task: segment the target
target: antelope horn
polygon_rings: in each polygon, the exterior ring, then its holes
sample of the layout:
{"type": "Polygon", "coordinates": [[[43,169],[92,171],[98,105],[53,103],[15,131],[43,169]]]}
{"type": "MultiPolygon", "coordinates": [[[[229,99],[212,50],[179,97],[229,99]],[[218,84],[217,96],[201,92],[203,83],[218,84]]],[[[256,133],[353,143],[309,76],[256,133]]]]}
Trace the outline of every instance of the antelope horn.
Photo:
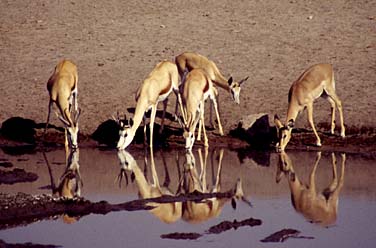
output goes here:
{"type": "Polygon", "coordinates": [[[247,78],[242,79],[239,83],[239,85],[240,85],[246,81],[248,80],[249,76],[245,77],[247,78]]]}
{"type": "Polygon", "coordinates": [[[69,126],[71,125],[71,123],[65,119],[55,110],[55,113],[58,118],[62,121],[64,125],[69,126]]]}

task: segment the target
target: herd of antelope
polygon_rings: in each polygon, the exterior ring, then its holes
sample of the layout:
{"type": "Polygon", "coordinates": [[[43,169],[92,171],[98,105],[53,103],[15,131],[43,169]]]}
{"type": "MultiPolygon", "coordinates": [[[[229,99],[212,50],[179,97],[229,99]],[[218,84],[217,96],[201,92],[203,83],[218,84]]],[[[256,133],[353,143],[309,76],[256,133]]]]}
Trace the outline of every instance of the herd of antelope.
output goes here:
{"type": "MultiPolygon", "coordinates": [[[[149,129],[150,133],[149,146],[153,147],[153,128],[159,101],[163,103],[163,112],[160,131],[163,132],[165,114],[169,95],[173,91],[176,97],[175,117],[183,129],[183,135],[185,139],[185,148],[191,151],[195,141],[195,132],[198,123],[197,140],[201,140],[201,129],[203,130],[204,140],[204,146],[208,147],[209,143],[206,133],[204,121],[204,103],[209,97],[214,107],[220,135],[224,135],[218,108],[218,92],[215,85],[229,92],[235,103],[239,104],[241,87],[248,77],[238,82],[231,77],[227,79],[222,75],[214,62],[197,53],[185,52],[176,57],[175,62],[165,61],[159,62],[142,83],[136,94],[136,106],[134,116],[129,120],[113,117],[117,122],[120,128],[117,149],[122,150],[130,145],[143,119],[145,123],[145,113],[151,110],[149,129]]],[[[330,102],[332,111],[331,118],[331,133],[334,134],[335,124],[335,112],[338,107],[340,119],[341,136],[345,138],[345,130],[343,118],[342,104],[336,93],[333,69],[330,64],[317,64],[307,69],[292,85],[288,94],[288,109],[285,123],[283,124],[276,114],[274,120],[278,131],[279,141],[276,146],[277,151],[284,151],[291,137],[291,132],[298,114],[307,108],[308,116],[308,121],[312,128],[317,140],[316,145],[321,147],[321,140],[317,133],[313,120],[313,102],[320,97],[325,97],[330,102]]],[[[77,88],[78,77],[76,65],[71,61],[63,60],[56,67],[52,75],[48,81],[47,86],[50,98],[45,133],[47,129],[51,111],[54,103],[59,111],[54,111],[65,127],[65,147],[74,149],[78,147],[77,137],[78,133],[78,121],[81,111],[78,106],[77,97],[78,93],[77,88]]],[[[144,125],[144,135],[146,138],[146,125],[144,125]]]]}
{"type": "MultiPolygon", "coordinates": [[[[207,150],[209,145],[204,122],[204,104],[208,97],[215,110],[220,135],[224,135],[218,107],[218,95],[217,86],[229,92],[235,103],[239,104],[241,87],[248,77],[236,82],[231,76],[228,80],[222,75],[214,62],[199,54],[187,52],[177,56],[175,62],[163,61],[157,64],[138,89],[136,95],[136,106],[133,118],[128,119],[112,116],[119,126],[119,139],[117,143],[118,155],[121,166],[119,180],[129,170],[134,176],[142,198],[150,198],[174,194],[164,185],[160,185],[154,163],[153,146],[153,130],[158,103],[163,102],[163,111],[160,132],[164,129],[164,120],[169,96],[173,91],[176,96],[175,117],[183,129],[183,135],[185,139],[186,157],[183,180],[179,184],[179,190],[189,193],[196,191],[208,192],[207,184],[205,179],[207,150]],[[149,142],[153,183],[149,183],[134,159],[125,149],[131,144],[142,121],[144,121],[144,140],[146,140],[145,113],[151,110],[149,129],[150,133],[149,142]],[[201,140],[201,130],[204,136],[205,159],[203,161],[200,148],[201,175],[197,173],[192,148],[194,144],[197,124],[198,124],[197,140],[201,140]]],[[[322,146],[313,121],[313,102],[320,97],[325,97],[331,103],[331,133],[334,135],[336,110],[338,108],[340,118],[341,136],[345,138],[342,104],[336,93],[333,69],[330,64],[317,64],[307,69],[292,85],[288,94],[288,106],[286,120],[284,125],[276,114],[274,118],[279,140],[276,146],[281,161],[276,179],[277,183],[285,173],[291,191],[292,203],[296,210],[312,221],[328,225],[336,220],[339,193],[343,185],[345,158],[342,154],[341,176],[338,180],[336,169],[336,160],[333,153],[333,181],[324,194],[318,194],[315,189],[315,172],[321,156],[319,152],[310,176],[310,183],[308,188],[300,181],[295,172],[290,158],[284,151],[290,139],[295,120],[300,112],[307,108],[308,120],[316,137],[316,146],[322,146]]],[[[50,175],[53,194],[70,198],[80,195],[83,183],[79,171],[78,130],[78,120],[81,112],[77,99],[78,93],[77,88],[78,76],[76,64],[64,59],[56,67],[47,84],[49,95],[48,115],[44,133],[45,136],[54,102],[56,106],[56,115],[65,126],[66,169],[57,187],[53,178],[52,171],[45,156],[50,175]]],[[[190,222],[203,221],[219,214],[226,201],[240,199],[250,204],[244,197],[240,181],[238,181],[230,198],[217,199],[213,198],[203,202],[176,202],[161,204],[155,203],[151,212],[161,220],[167,223],[175,222],[180,218],[190,222]]],[[[219,192],[223,149],[219,154],[218,170],[212,192],[219,192]]],[[[73,222],[77,219],[67,216],[62,217],[67,222],[73,222]]]]}

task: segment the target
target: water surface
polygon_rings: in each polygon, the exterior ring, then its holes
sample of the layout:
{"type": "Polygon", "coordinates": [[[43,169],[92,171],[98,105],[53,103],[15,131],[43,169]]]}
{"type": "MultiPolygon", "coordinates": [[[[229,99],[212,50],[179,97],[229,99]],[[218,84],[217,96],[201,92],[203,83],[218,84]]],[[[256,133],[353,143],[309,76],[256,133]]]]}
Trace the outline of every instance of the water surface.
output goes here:
{"type": "MultiPolygon", "coordinates": [[[[219,203],[214,199],[189,207],[181,203],[170,206],[156,206],[155,211],[123,211],[100,215],[93,214],[76,219],[65,216],[58,216],[50,220],[0,231],[0,239],[7,243],[28,243],[69,247],[144,247],[148,246],[159,247],[230,247],[236,245],[244,247],[268,247],[272,246],[289,247],[374,247],[376,240],[376,183],[374,179],[376,175],[375,162],[359,155],[322,152],[321,155],[314,152],[287,152],[284,157],[276,153],[248,152],[245,156],[235,151],[217,149],[208,151],[205,166],[205,149],[195,149],[191,155],[187,155],[183,150],[174,150],[154,151],[152,157],[149,151],[131,150],[125,156],[128,162],[133,158],[133,166],[121,164],[121,156],[115,151],[103,151],[96,149],[81,149],[77,160],[83,185],[79,190],[80,195],[92,201],[106,200],[111,203],[121,203],[145,197],[148,191],[155,198],[156,182],[164,194],[185,193],[194,183],[204,191],[216,190],[222,192],[234,189],[240,179],[245,199],[253,204],[252,208],[245,200],[236,199],[236,210],[231,203],[231,199],[225,199],[219,203]],[[242,227],[217,234],[209,234],[205,231],[223,221],[243,220],[251,217],[262,220],[262,225],[253,227],[242,227]],[[300,235],[309,238],[291,238],[277,244],[263,243],[259,241],[270,235],[285,228],[291,228],[300,231],[300,235]],[[198,233],[203,235],[195,240],[184,240],[162,239],[161,235],[176,233],[198,233]],[[315,183],[316,196],[291,186],[298,181],[303,185],[315,183]],[[314,209],[321,202],[331,205],[332,209],[325,214],[314,209]],[[128,176],[128,185],[124,177],[120,186],[118,178],[122,171],[128,176]],[[333,180],[333,154],[336,160],[336,180],[333,180]],[[207,208],[212,212],[205,215],[207,208]],[[321,196],[322,191],[326,192],[325,196],[321,196]],[[315,167],[314,179],[312,172],[315,167]],[[331,185],[331,190],[325,190],[331,185]]],[[[9,155],[0,150],[0,158],[13,162],[13,168],[21,168],[39,175],[39,179],[31,183],[20,183],[12,185],[0,185],[1,191],[10,193],[23,192],[33,194],[52,194],[50,173],[58,186],[66,171],[65,155],[63,149],[46,153],[50,172],[42,153],[18,155],[9,155]]]]}

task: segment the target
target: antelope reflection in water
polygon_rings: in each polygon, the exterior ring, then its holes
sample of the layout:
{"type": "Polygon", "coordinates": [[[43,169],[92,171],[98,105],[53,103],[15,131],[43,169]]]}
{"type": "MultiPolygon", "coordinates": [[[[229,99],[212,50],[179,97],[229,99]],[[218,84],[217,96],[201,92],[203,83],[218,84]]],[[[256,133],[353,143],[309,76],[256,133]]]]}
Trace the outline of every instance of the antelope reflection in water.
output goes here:
{"type": "MultiPolygon", "coordinates": [[[[205,151],[205,156],[203,159],[201,149],[198,149],[198,151],[200,162],[200,174],[198,174],[195,161],[195,157],[191,151],[187,150],[186,155],[186,159],[184,167],[184,172],[182,184],[182,188],[185,193],[191,193],[197,191],[204,193],[214,193],[221,192],[221,181],[222,163],[224,151],[223,149],[219,149],[218,164],[217,172],[214,179],[214,154],[216,150],[212,151],[211,161],[212,165],[213,184],[210,190],[206,181],[206,165],[208,154],[208,149],[206,146],[205,151]]],[[[236,200],[241,199],[250,205],[250,202],[245,199],[240,178],[238,179],[234,188],[230,190],[232,196],[225,198],[218,198],[216,197],[205,199],[199,202],[191,201],[187,201],[183,203],[183,212],[182,219],[191,223],[199,223],[210,219],[219,216],[225,204],[231,200],[233,208],[236,209],[236,200]]]]}
{"type": "Polygon", "coordinates": [[[301,213],[305,218],[311,222],[320,224],[322,226],[328,227],[336,222],[338,206],[339,195],[344,183],[345,164],[346,158],[344,153],[341,154],[342,159],[341,168],[341,174],[339,178],[337,172],[336,157],[334,153],[331,154],[332,158],[332,168],[333,178],[329,186],[320,193],[317,192],[315,178],[317,167],[321,158],[321,152],[317,152],[317,156],[309,178],[309,184],[305,185],[299,178],[295,172],[292,161],[288,155],[284,152],[280,153],[279,165],[276,180],[277,184],[280,180],[283,172],[286,175],[291,193],[292,204],[296,211],[301,213]]]}
{"type": "MultiPolygon", "coordinates": [[[[70,199],[81,196],[81,190],[83,186],[83,183],[80,172],[79,157],[79,149],[73,149],[75,150],[70,150],[66,160],[67,164],[64,172],[61,176],[58,186],[55,182],[53,174],[52,169],[48,161],[45,153],[43,153],[48,169],[50,178],[52,193],[54,197],[64,197],[70,199]]],[[[76,222],[80,217],[72,217],[64,213],[63,217],[63,221],[68,224],[76,222]]]]}
{"type": "MultiPolygon", "coordinates": [[[[170,189],[168,188],[169,184],[169,175],[167,166],[164,160],[165,176],[165,181],[163,186],[160,185],[155,165],[153,150],[151,147],[150,150],[151,172],[153,181],[154,182],[150,183],[143,172],[139,167],[136,161],[132,155],[125,150],[118,150],[118,157],[120,161],[121,169],[119,176],[119,180],[121,181],[125,171],[130,171],[134,176],[139,192],[140,198],[144,199],[160,197],[164,195],[174,195],[170,189]]],[[[173,202],[169,203],[147,203],[154,208],[149,211],[160,220],[166,223],[173,223],[181,218],[182,210],[182,202],[173,202]]],[[[145,161],[147,160],[145,156],[145,161]]]]}

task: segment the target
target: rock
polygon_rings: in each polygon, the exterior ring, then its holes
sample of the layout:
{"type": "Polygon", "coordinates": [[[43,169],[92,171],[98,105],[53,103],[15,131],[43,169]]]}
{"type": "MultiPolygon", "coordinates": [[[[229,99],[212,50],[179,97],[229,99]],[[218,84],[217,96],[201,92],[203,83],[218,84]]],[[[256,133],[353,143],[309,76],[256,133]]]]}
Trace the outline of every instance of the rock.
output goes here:
{"type": "Polygon", "coordinates": [[[236,129],[230,131],[230,135],[237,137],[248,142],[252,147],[264,149],[269,147],[275,136],[275,132],[274,128],[271,128],[269,124],[269,118],[268,114],[264,113],[257,114],[252,114],[245,116],[240,120],[236,129]]]}
{"type": "Polygon", "coordinates": [[[35,130],[36,124],[33,120],[29,119],[25,119],[21,117],[11,117],[2,123],[1,132],[2,136],[6,138],[11,140],[24,142],[33,144],[34,142],[35,144],[35,135],[36,131],[35,130]]]}
{"type": "Polygon", "coordinates": [[[110,119],[100,124],[91,137],[100,144],[104,144],[110,147],[116,147],[116,145],[119,139],[119,126],[116,122],[116,121],[110,119]]]}

